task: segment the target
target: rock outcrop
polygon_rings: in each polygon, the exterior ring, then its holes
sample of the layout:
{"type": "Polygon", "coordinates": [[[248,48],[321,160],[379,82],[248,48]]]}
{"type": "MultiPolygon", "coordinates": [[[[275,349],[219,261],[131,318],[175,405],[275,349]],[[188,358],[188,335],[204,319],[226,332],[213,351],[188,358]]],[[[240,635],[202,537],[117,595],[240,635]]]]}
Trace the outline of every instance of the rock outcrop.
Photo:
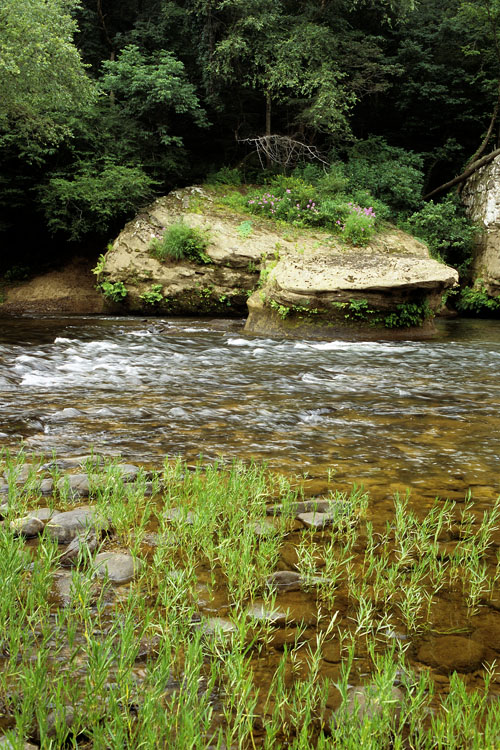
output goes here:
{"type": "Polygon", "coordinates": [[[462,199],[466,207],[467,213],[470,219],[475,222],[484,230],[478,239],[472,266],[473,279],[477,287],[482,287],[489,296],[498,296],[500,292],[500,156],[476,172],[467,180],[462,191],[462,199]]]}
{"type": "Polygon", "coordinates": [[[245,330],[261,334],[298,332],[329,338],[339,332],[372,335],[378,330],[418,329],[419,333],[431,327],[429,321],[441,304],[443,291],[457,284],[457,272],[430,258],[426,245],[392,226],[379,233],[366,248],[354,248],[322,230],[280,226],[271,220],[241,214],[222,203],[217,192],[197,186],[172,192],[148,206],[124,228],[102,261],[101,284],[123,284],[127,294],[122,307],[128,311],[150,314],[244,314],[248,303],[249,315],[245,330]],[[151,251],[154,241],[168,226],[180,221],[206,236],[205,262],[197,263],[190,260],[159,260],[151,251]],[[148,289],[157,291],[157,299],[148,299],[148,289]]]}
{"type": "Polygon", "coordinates": [[[379,336],[382,327],[391,338],[402,336],[407,338],[411,329],[419,335],[432,332],[432,318],[441,305],[443,292],[457,284],[458,275],[455,270],[430,258],[424,246],[414,240],[405,246],[401,237],[401,245],[396,251],[384,253],[376,246],[341,252],[322,248],[299,255],[287,255],[271,270],[264,287],[252,295],[248,300],[249,314],[245,330],[257,333],[276,331],[297,332],[328,337],[343,335],[379,336]]]}

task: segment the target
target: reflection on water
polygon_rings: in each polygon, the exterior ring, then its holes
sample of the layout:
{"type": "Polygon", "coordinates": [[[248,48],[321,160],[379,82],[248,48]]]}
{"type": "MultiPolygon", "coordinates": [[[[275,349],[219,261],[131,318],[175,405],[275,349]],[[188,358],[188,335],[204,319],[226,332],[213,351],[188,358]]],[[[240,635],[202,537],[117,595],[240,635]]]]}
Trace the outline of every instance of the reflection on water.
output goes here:
{"type": "Polygon", "coordinates": [[[331,470],[339,483],[361,482],[381,498],[408,484],[424,496],[463,494],[468,487],[485,499],[495,494],[500,465],[500,382],[497,375],[500,358],[500,321],[445,321],[438,339],[430,342],[323,342],[282,340],[244,336],[238,321],[165,320],[152,323],[134,317],[4,320],[0,337],[0,443],[15,446],[22,438],[29,449],[61,455],[86,452],[90,446],[109,454],[117,454],[155,464],[166,454],[212,458],[218,456],[265,459],[281,470],[306,472],[320,480],[331,470]]]}

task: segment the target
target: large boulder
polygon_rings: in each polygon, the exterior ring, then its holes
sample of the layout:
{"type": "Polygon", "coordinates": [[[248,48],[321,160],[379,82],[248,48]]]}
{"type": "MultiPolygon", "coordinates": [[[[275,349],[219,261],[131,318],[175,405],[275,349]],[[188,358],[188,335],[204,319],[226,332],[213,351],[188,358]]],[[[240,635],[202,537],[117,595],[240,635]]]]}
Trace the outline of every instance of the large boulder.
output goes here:
{"type": "Polygon", "coordinates": [[[245,330],[262,334],[297,331],[301,335],[309,332],[328,338],[340,331],[372,334],[381,328],[404,329],[416,328],[421,332],[440,305],[443,292],[457,283],[456,271],[430,259],[426,245],[392,226],[378,233],[367,247],[353,248],[327,231],[279,225],[270,219],[242,214],[223,204],[217,191],[198,186],[175,191],[148,206],[124,228],[101,263],[100,283],[123,284],[128,292],[122,309],[151,314],[245,314],[248,302],[249,316],[245,330]],[[152,243],[167,227],[180,221],[206,236],[205,263],[186,260],[159,260],[151,253],[152,243]],[[154,287],[161,297],[153,303],[147,301],[147,294],[154,287]]]}
{"type": "Polygon", "coordinates": [[[367,248],[338,252],[337,248],[322,247],[283,257],[269,273],[265,286],[248,299],[249,315],[245,330],[256,333],[289,332],[326,337],[351,335],[380,336],[381,328],[389,338],[406,337],[416,332],[420,336],[433,331],[432,319],[441,306],[443,293],[458,283],[458,274],[454,269],[431,259],[425,247],[411,238],[399,233],[400,245],[390,250],[381,246],[383,237],[367,248]]]}
{"type": "Polygon", "coordinates": [[[256,226],[261,222],[252,222],[251,237],[242,236],[240,227],[246,217],[227,209],[217,202],[213,193],[201,187],[193,187],[175,191],[155,201],[126,225],[108,252],[100,279],[113,283],[122,282],[126,287],[128,293],[123,305],[130,311],[152,314],[207,314],[236,312],[243,315],[246,311],[247,294],[257,285],[260,260],[262,256],[273,251],[280,234],[256,226]],[[211,262],[197,263],[187,260],[157,260],[150,252],[152,240],[166,228],[180,221],[205,234],[208,244],[205,252],[211,262]],[[160,286],[163,299],[152,305],[141,298],[154,285],[160,286]]]}
{"type": "Polygon", "coordinates": [[[498,296],[500,292],[500,156],[474,173],[466,182],[462,191],[462,198],[469,218],[480,226],[483,230],[479,237],[477,242],[472,265],[473,279],[477,288],[482,288],[490,296],[498,296]]]}

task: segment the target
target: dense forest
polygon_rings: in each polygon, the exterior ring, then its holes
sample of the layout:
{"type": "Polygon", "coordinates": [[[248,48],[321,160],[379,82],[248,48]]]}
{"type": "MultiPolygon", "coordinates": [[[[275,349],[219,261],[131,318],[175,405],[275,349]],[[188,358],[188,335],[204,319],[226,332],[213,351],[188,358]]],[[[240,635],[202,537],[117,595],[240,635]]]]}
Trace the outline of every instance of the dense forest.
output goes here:
{"type": "Polygon", "coordinates": [[[177,186],[205,180],[240,179],[249,183],[261,183],[269,172],[296,169],[346,181],[387,202],[395,220],[438,205],[449,226],[462,219],[455,192],[430,193],[497,148],[500,65],[500,1],[487,0],[209,0],[1,0],[0,9],[0,230],[3,236],[2,271],[15,276],[17,268],[100,247],[142,203],[177,186]]]}

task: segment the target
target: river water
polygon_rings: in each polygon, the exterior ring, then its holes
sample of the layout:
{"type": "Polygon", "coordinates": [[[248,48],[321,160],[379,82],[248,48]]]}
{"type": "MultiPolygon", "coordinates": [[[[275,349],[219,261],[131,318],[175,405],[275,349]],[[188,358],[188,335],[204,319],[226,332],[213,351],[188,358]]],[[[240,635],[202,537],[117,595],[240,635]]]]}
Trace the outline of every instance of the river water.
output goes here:
{"type": "Polygon", "coordinates": [[[500,461],[500,378],[500,321],[441,320],[438,337],[432,341],[367,342],[282,340],[244,335],[241,321],[76,317],[2,320],[0,339],[0,446],[18,447],[22,440],[27,450],[60,456],[85,454],[90,449],[158,466],[165,455],[210,459],[221,457],[265,460],[285,473],[303,473],[313,490],[320,491],[327,477],[342,488],[357,483],[369,489],[374,499],[382,500],[408,487],[416,499],[429,502],[438,495],[459,499],[470,489],[478,501],[488,502],[498,494],[500,461]]]}

